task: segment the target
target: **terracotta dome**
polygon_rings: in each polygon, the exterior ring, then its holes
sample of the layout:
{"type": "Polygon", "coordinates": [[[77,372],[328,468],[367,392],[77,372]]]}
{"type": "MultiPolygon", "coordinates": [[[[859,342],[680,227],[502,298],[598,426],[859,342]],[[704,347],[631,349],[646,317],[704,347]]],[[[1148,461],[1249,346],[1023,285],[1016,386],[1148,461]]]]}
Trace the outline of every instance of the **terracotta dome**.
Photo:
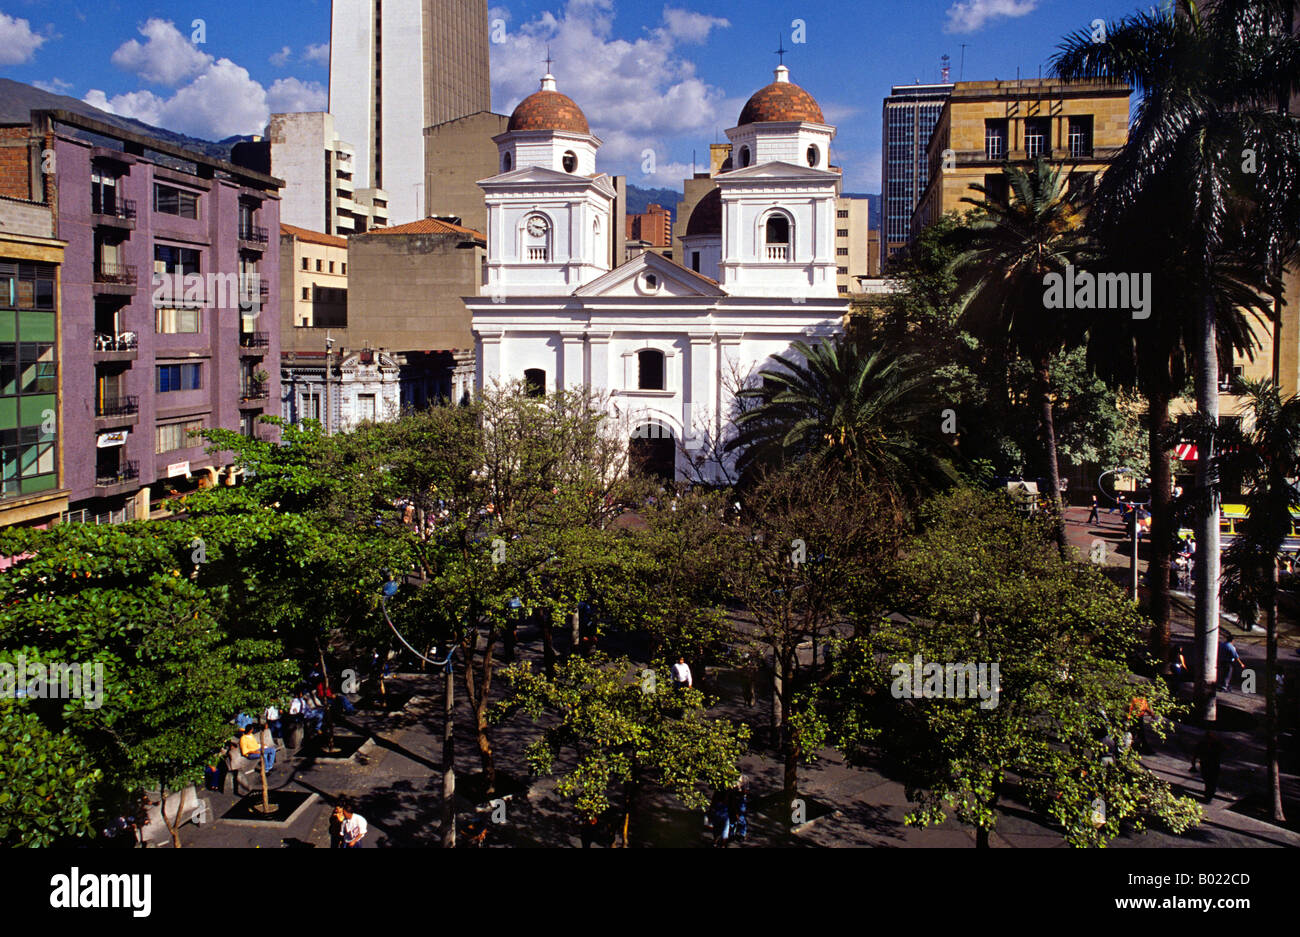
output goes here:
{"type": "Polygon", "coordinates": [[[701,235],[722,235],[722,217],[721,190],[715,187],[698,202],[689,219],[685,237],[701,235]]]}
{"type": "Polygon", "coordinates": [[[754,93],[744,107],[739,117],[738,126],[754,123],[771,122],[803,121],[824,124],[825,120],[821,109],[810,93],[788,80],[788,70],[782,66],[776,70],[777,76],[775,81],[754,93]]]}
{"type": "Polygon", "coordinates": [[[586,134],[590,133],[589,125],[582,111],[571,98],[555,90],[555,79],[548,74],[542,81],[542,89],[528,96],[515,108],[508,122],[508,131],[531,131],[536,130],[565,131],[586,134]]]}

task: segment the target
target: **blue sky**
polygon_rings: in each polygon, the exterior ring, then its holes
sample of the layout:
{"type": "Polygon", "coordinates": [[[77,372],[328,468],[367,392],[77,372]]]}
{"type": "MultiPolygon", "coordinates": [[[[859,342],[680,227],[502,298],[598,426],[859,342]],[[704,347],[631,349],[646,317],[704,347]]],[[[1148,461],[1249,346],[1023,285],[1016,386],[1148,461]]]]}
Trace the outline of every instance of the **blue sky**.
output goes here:
{"type": "MultiPolygon", "coordinates": [[[[489,19],[502,21],[492,50],[494,110],[506,112],[536,87],[549,41],[559,88],[575,98],[604,142],[600,168],[627,175],[633,184],[680,186],[694,156],[704,164],[708,145],[734,123],[747,96],[771,80],[778,40],[785,46],[792,79],[813,93],[838,131],[834,160],[845,169],[845,191],[877,192],[880,180],[881,100],[892,84],[939,80],[940,56],[951,55],[953,78],[982,79],[1037,76],[1062,36],[1099,18],[1113,19],[1140,8],[1129,0],[933,0],[798,2],[575,0],[491,1],[489,19]],[[644,173],[646,150],[654,152],[653,172],[644,173]]],[[[214,139],[259,130],[272,110],[324,110],[328,80],[329,0],[224,0],[220,3],[122,0],[0,0],[0,75],[58,91],[170,129],[214,139]],[[196,18],[203,21],[202,43],[194,43],[196,18]]]]}

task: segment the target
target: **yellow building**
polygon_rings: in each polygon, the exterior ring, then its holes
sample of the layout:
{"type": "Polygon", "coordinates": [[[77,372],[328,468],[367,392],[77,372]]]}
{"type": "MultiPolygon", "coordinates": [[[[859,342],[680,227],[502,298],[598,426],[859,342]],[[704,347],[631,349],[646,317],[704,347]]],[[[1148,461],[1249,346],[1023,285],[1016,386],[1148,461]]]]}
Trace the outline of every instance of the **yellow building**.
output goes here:
{"type": "Polygon", "coordinates": [[[963,212],[971,207],[961,202],[962,197],[979,197],[969,186],[982,183],[993,194],[1006,193],[1005,162],[1022,163],[1041,157],[1068,169],[1071,184],[1091,184],[1127,141],[1131,89],[1121,84],[1098,82],[1063,83],[1054,79],[1029,79],[1014,81],[956,82],[935,126],[927,150],[930,180],[912,216],[912,237],[950,211],[963,212]]]}
{"type": "Polygon", "coordinates": [[[324,330],[347,326],[348,242],[345,238],[305,229],[281,223],[281,352],[312,350],[323,349],[324,330]]]}
{"type": "Polygon", "coordinates": [[[857,285],[859,279],[878,275],[879,249],[878,233],[869,230],[869,200],[861,197],[845,196],[836,199],[836,267],[838,291],[842,296],[858,292],[857,285]]]}

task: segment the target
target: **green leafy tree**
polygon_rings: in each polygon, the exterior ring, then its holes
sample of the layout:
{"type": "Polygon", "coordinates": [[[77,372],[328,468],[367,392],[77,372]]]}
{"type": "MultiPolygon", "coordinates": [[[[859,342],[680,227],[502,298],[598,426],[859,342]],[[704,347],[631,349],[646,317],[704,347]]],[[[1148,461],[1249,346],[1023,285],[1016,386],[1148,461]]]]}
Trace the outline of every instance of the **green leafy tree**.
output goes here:
{"type": "Polygon", "coordinates": [[[624,846],[643,789],[652,783],[667,788],[688,808],[700,809],[708,804],[707,789],[733,787],[740,777],[739,761],[748,737],[748,727],[704,716],[706,697],[697,689],[673,687],[668,669],[642,669],[625,658],[607,660],[598,655],[591,658],[572,657],[558,666],[553,678],[534,672],[526,661],[504,671],[512,690],[501,711],[520,709],[537,721],[548,720],[543,736],[528,747],[527,757],[534,773],[552,775],[563,754],[572,752],[574,766],[560,773],[557,789],[583,815],[594,819],[618,803],[621,808],[624,846]]]}
{"type": "Polygon", "coordinates": [[[1043,525],[1018,515],[1002,495],[959,490],[932,500],[923,510],[924,530],[901,551],[899,563],[888,573],[897,613],[871,623],[870,632],[845,643],[837,654],[837,678],[821,696],[839,747],[853,760],[878,747],[899,767],[913,807],[906,822],[920,827],[943,821],[948,810],[976,832],[977,846],[986,847],[996,823],[998,802],[1013,790],[1043,817],[1059,824],[1071,845],[1101,845],[1119,833],[1124,823],[1137,830],[1155,820],[1180,833],[1199,818],[1199,808],[1144,768],[1133,746],[1122,743],[1126,732],[1137,732],[1135,696],[1147,700],[1156,734],[1163,737],[1175,706],[1162,683],[1135,687],[1126,658],[1137,651],[1141,620],[1132,605],[1092,567],[1063,561],[1043,525]]]}
{"type": "Polygon", "coordinates": [[[1080,189],[1066,188],[1062,170],[1039,158],[1030,170],[1009,164],[1005,168],[1010,194],[1006,199],[992,195],[982,184],[970,186],[984,198],[962,198],[975,209],[951,235],[957,253],[950,267],[960,280],[962,321],[973,334],[1027,360],[1033,366],[1032,400],[1036,410],[1059,547],[1064,557],[1067,549],[1063,519],[1051,367],[1053,356],[1082,342],[1082,329],[1061,310],[1046,308],[1045,279],[1048,274],[1061,274],[1070,265],[1081,266],[1092,248],[1083,229],[1084,197],[1080,189]]]}

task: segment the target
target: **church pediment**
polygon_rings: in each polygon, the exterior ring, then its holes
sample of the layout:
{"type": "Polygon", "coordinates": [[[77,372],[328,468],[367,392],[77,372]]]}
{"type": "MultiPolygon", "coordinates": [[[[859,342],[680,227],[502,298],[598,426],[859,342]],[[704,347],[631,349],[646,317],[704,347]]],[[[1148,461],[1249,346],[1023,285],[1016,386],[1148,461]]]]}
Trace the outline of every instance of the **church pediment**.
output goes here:
{"type": "Polygon", "coordinates": [[[653,252],[645,252],[578,289],[573,295],[581,297],[631,297],[648,298],[717,297],[727,295],[714,280],[679,265],[653,252]]]}

